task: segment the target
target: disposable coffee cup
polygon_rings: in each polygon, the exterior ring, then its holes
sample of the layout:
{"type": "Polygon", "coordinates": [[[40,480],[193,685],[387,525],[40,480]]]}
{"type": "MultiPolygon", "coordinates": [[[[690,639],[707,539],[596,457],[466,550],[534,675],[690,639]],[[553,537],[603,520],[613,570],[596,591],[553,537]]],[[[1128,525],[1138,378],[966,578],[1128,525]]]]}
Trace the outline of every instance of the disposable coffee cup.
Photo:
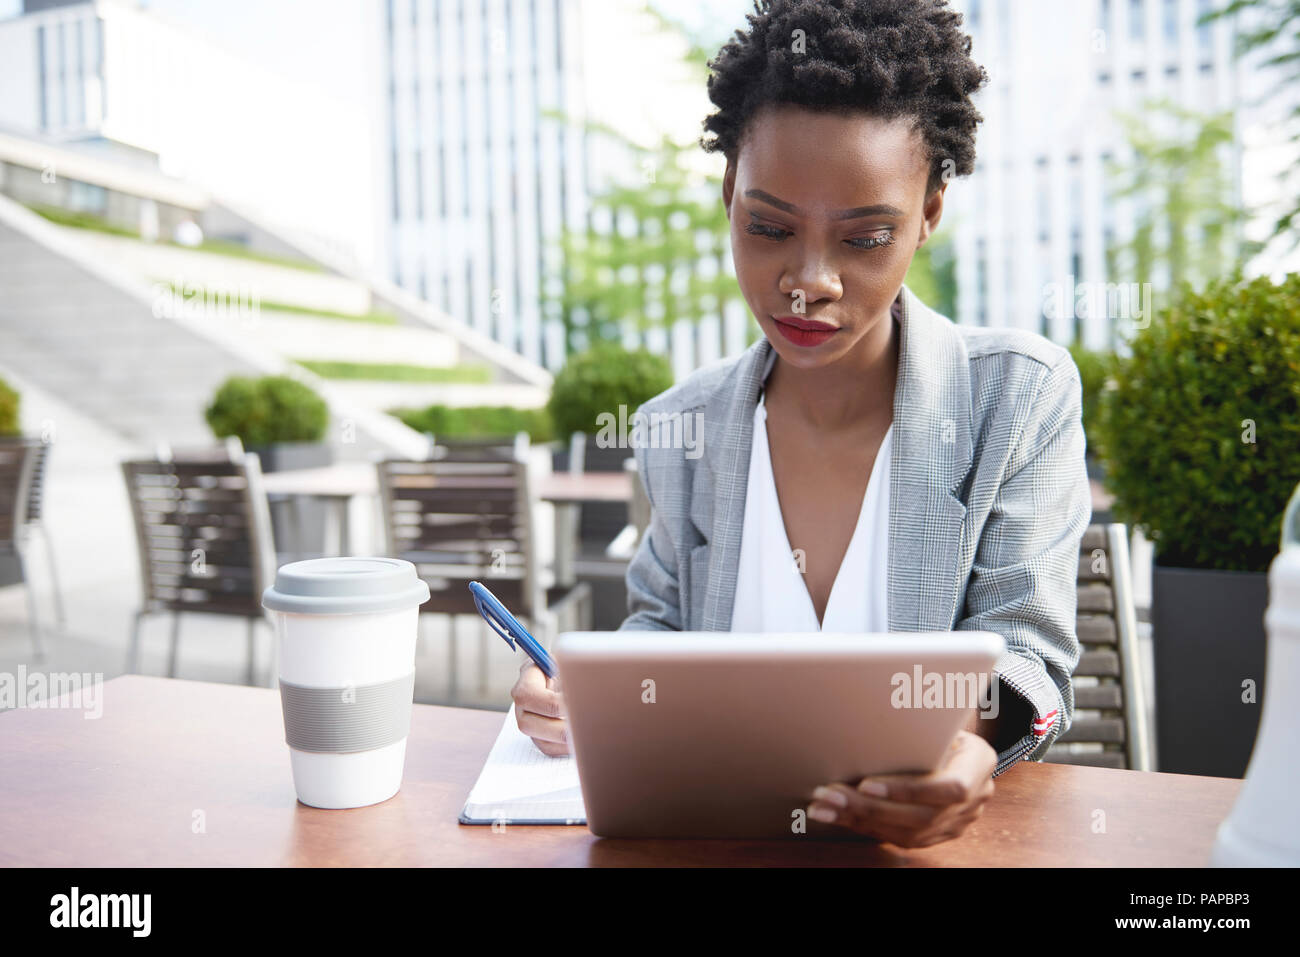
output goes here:
{"type": "Polygon", "coordinates": [[[379,557],[344,557],[299,561],[279,568],[274,584],[263,593],[263,606],[274,613],[280,646],[279,679],[285,733],[297,797],[305,805],[331,809],[367,806],[387,800],[400,790],[412,708],[419,606],[430,598],[429,588],[409,561],[379,557]]]}

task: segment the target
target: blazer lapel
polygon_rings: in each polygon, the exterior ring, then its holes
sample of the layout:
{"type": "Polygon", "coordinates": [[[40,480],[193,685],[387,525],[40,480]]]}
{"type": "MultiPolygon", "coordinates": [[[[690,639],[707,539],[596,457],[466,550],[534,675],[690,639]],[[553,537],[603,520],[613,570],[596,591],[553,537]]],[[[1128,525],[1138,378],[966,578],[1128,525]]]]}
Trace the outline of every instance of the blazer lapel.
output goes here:
{"type": "MultiPolygon", "coordinates": [[[[967,509],[958,496],[972,459],[971,408],[968,359],[963,339],[949,320],[932,312],[904,284],[899,369],[894,401],[888,572],[888,622],[892,631],[949,630],[957,619],[960,584],[956,578],[967,509]]],[[[762,371],[772,347],[765,336],[750,346],[706,400],[702,425],[702,455],[693,477],[690,518],[704,542],[693,551],[687,629],[703,631],[729,631],[743,529],[754,414],[762,371]],[[703,569],[703,552],[707,552],[707,575],[696,575],[703,569]]]]}

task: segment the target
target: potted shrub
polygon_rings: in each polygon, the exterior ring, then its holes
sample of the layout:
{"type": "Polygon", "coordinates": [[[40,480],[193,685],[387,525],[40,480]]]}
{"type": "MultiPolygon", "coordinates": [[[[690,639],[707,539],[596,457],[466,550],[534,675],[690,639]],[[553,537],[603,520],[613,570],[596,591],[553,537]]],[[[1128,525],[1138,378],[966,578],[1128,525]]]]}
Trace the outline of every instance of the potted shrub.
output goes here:
{"type": "Polygon", "coordinates": [[[1082,385],[1082,419],[1086,440],[1086,464],[1089,477],[1103,482],[1105,477],[1104,466],[1099,456],[1095,439],[1100,408],[1101,395],[1110,372],[1110,367],[1115,358],[1113,352],[1087,349],[1077,340],[1069,349],[1079,371],[1082,385]]]}
{"type": "MultiPolygon", "coordinates": [[[[246,450],[258,453],[262,470],[268,472],[330,465],[332,458],[330,446],[323,441],[329,422],[328,406],[311,388],[289,376],[267,376],[256,378],[233,375],[220,386],[205,413],[206,420],[217,438],[238,435],[246,450]]],[[[272,509],[273,534],[278,552],[304,556],[324,554],[327,503],[314,500],[292,502],[293,514],[287,514],[280,508],[272,509]]]]}
{"type": "MultiPolygon", "coordinates": [[[[553,466],[558,472],[570,468],[570,438],[575,434],[585,435],[584,471],[622,472],[624,460],[634,455],[630,446],[633,415],[640,405],[672,386],[674,377],[668,360],[645,349],[629,350],[612,341],[601,341],[586,351],[571,356],[555,378],[547,406],[559,445],[553,455],[553,466]],[[603,413],[613,416],[617,441],[603,448],[600,434],[603,413]],[[625,422],[629,434],[617,433],[621,422],[625,422]]],[[[581,506],[578,533],[580,554],[587,557],[591,573],[578,575],[593,588],[594,629],[615,631],[626,617],[625,565],[609,562],[603,574],[597,573],[605,548],[629,521],[627,503],[589,503],[581,506]]]]}
{"type": "Polygon", "coordinates": [[[289,376],[266,376],[258,378],[231,376],[220,386],[205,413],[206,419],[216,438],[237,435],[246,449],[259,453],[263,472],[328,465],[331,461],[330,446],[323,441],[330,420],[327,404],[309,387],[289,376]]]}
{"type": "Polygon", "coordinates": [[[1278,286],[1264,276],[1245,283],[1239,268],[1232,276],[1212,283],[1199,293],[1184,285],[1173,302],[1132,339],[1132,356],[1117,360],[1102,399],[1098,438],[1117,520],[1141,528],[1154,545],[1152,613],[1155,660],[1157,746],[1160,771],[1242,777],[1257,730],[1264,687],[1267,569],[1278,550],[1282,512],[1300,477],[1300,275],[1291,274],[1278,286]]]}
{"type": "Polygon", "coordinates": [[[673,374],[668,360],[645,349],[628,350],[613,341],[601,341],[586,351],[571,356],[554,380],[547,408],[560,444],[554,467],[558,470],[568,469],[570,435],[583,432],[587,437],[584,468],[589,471],[621,471],[624,459],[633,455],[630,448],[602,448],[598,442],[599,415],[610,412],[617,420],[629,421],[639,406],[672,386],[673,374]],[[625,416],[620,416],[620,405],[626,408],[625,416]]]}

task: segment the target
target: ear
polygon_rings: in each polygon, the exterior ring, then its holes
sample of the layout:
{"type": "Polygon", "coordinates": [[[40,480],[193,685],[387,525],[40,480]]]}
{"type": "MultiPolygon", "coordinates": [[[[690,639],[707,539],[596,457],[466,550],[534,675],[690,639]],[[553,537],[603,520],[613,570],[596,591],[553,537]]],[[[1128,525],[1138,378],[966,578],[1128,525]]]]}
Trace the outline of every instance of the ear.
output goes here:
{"type": "Polygon", "coordinates": [[[923,207],[922,218],[916,248],[920,248],[937,228],[941,219],[943,207],[944,195],[948,184],[946,181],[927,198],[923,207]]]}
{"type": "Polygon", "coordinates": [[[728,160],[722,183],[722,196],[727,217],[729,221],[731,217],[730,212],[731,202],[734,191],[735,177],[735,169],[730,160],[728,160]]]}

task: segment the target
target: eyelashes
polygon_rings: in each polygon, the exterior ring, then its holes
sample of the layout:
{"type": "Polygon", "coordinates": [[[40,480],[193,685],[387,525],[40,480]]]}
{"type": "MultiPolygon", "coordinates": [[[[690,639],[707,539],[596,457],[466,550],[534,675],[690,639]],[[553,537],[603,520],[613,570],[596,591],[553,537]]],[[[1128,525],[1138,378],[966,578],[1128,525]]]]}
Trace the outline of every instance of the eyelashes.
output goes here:
{"type": "MultiPolygon", "coordinates": [[[[868,250],[891,245],[896,241],[891,231],[880,237],[875,237],[845,240],[845,242],[857,249],[868,250]]],[[[744,227],[745,232],[777,242],[782,241],[786,236],[791,235],[788,231],[755,223],[752,223],[744,227]]]]}

